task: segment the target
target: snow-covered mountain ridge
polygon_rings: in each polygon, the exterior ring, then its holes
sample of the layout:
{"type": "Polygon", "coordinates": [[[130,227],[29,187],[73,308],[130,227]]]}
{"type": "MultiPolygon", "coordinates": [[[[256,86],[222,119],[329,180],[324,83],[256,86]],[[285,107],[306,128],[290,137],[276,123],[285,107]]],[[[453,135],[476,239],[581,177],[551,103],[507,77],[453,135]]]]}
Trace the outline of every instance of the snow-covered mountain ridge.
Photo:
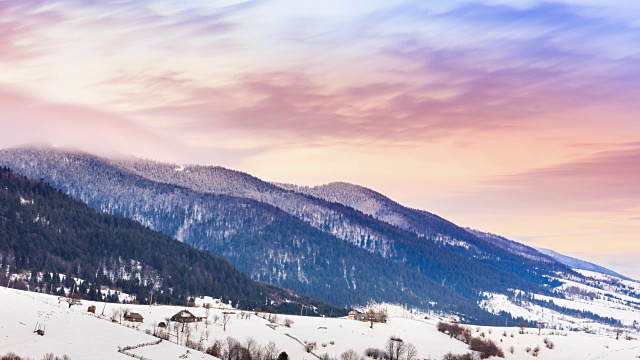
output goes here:
{"type": "Polygon", "coordinates": [[[509,288],[552,297],[553,287],[559,284],[556,278],[584,278],[568,267],[536,250],[503,238],[465,229],[428,212],[405,207],[370,189],[345,183],[337,183],[311,188],[269,183],[247,174],[219,167],[169,164],[137,159],[110,159],[79,152],[50,148],[20,148],[0,150],[0,164],[35,178],[41,178],[74,197],[101,211],[123,215],[195,247],[209,250],[227,259],[253,278],[289,288],[304,294],[342,305],[364,304],[372,300],[410,304],[423,309],[452,305],[466,312],[482,292],[510,295],[509,288]]]}

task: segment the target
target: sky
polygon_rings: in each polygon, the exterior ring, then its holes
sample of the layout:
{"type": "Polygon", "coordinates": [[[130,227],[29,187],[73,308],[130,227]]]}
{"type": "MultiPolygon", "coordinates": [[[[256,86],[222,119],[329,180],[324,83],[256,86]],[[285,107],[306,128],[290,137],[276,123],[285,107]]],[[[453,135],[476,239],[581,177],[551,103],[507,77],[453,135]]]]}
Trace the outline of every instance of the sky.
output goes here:
{"type": "Polygon", "coordinates": [[[640,279],[640,19],[640,2],[621,0],[468,0],[428,1],[364,0],[311,2],[287,0],[208,1],[72,0],[0,0],[0,148],[35,143],[72,147],[103,155],[128,155],[171,162],[219,165],[250,173],[265,180],[312,186],[341,180],[370,187],[407,206],[428,210],[461,225],[495,233],[535,246],[545,247],[603,265],[640,279]]]}

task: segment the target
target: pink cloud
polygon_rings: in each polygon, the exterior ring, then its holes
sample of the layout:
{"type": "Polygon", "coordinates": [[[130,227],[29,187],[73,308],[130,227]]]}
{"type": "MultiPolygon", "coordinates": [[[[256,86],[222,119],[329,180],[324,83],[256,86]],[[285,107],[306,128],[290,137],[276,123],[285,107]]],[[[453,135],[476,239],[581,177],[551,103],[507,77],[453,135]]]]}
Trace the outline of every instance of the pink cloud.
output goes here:
{"type": "Polygon", "coordinates": [[[636,212],[640,201],[640,167],[640,143],[621,144],[614,150],[601,152],[583,159],[513,175],[495,178],[487,183],[492,187],[479,196],[495,204],[529,208],[546,208],[555,210],[564,209],[575,211],[612,211],[621,214],[636,212]]]}
{"type": "Polygon", "coordinates": [[[86,108],[78,105],[46,102],[6,86],[0,86],[0,121],[3,130],[0,134],[0,145],[5,146],[12,146],[27,143],[36,143],[40,142],[71,146],[101,153],[115,154],[124,149],[130,150],[136,153],[144,152],[149,155],[154,154],[167,156],[167,150],[173,147],[165,144],[167,139],[161,138],[148,129],[141,127],[130,121],[115,114],[86,108]]]}
{"type": "MultiPolygon", "coordinates": [[[[333,140],[338,142],[361,141],[416,141],[472,132],[490,132],[531,128],[538,120],[553,118],[555,114],[583,106],[585,99],[594,99],[591,88],[563,82],[562,78],[553,79],[554,73],[524,69],[507,69],[491,71],[465,70],[462,65],[439,70],[439,80],[428,79],[427,70],[411,79],[408,73],[406,79],[393,82],[362,79],[349,86],[334,86],[300,72],[255,73],[238,76],[233,84],[222,86],[207,86],[172,74],[133,80],[146,87],[158,86],[167,91],[175,91],[183,100],[170,102],[162,106],[140,110],[139,114],[176,119],[176,130],[193,131],[216,131],[231,129],[313,141],[333,140]],[[451,91],[449,95],[439,96],[445,90],[451,91]]],[[[566,118],[568,124],[575,120],[566,118]]]]}

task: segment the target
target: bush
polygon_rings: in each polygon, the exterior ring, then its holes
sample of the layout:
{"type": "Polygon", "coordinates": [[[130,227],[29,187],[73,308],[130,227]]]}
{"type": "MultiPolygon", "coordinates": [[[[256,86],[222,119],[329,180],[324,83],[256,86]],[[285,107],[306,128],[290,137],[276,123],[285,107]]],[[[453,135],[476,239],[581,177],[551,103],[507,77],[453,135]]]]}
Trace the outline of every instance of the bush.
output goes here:
{"type": "Polygon", "coordinates": [[[305,348],[307,352],[308,354],[317,348],[317,344],[314,340],[313,342],[306,343],[305,348]]]}
{"type": "Polygon", "coordinates": [[[545,338],[544,340],[545,346],[549,349],[554,349],[555,345],[554,344],[549,338],[545,338]]]}
{"type": "MultiPolygon", "coordinates": [[[[4,355],[0,356],[0,360],[33,360],[29,357],[25,358],[21,357],[16,354],[12,352],[9,352],[4,355]]],[[[42,360],[70,360],[70,357],[66,354],[61,357],[57,356],[52,353],[48,353],[44,355],[43,354],[42,360]]]]}
{"type": "Polygon", "coordinates": [[[442,322],[438,322],[437,327],[438,331],[444,333],[448,334],[452,338],[454,338],[467,344],[471,341],[472,337],[471,331],[469,328],[455,324],[451,324],[442,322]]]}
{"type": "Polygon", "coordinates": [[[480,358],[484,359],[488,358],[492,356],[500,357],[504,357],[504,354],[502,350],[496,343],[489,339],[473,338],[472,339],[469,345],[469,349],[480,353],[480,358]]]}
{"type": "Polygon", "coordinates": [[[442,360],[475,360],[474,355],[471,353],[461,354],[455,355],[450,352],[442,356],[442,360]]]}
{"type": "Polygon", "coordinates": [[[285,318],[284,321],[284,326],[290,328],[291,326],[294,322],[293,320],[289,318],[285,318]]]}
{"type": "Polygon", "coordinates": [[[364,353],[366,354],[364,355],[373,359],[379,359],[384,360],[389,358],[386,352],[380,349],[374,348],[367,348],[364,353]]]}
{"type": "Polygon", "coordinates": [[[0,360],[21,360],[23,359],[16,354],[11,352],[10,352],[0,357],[0,360]]]}
{"type": "Polygon", "coordinates": [[[540,351],[540,347],[539,346],[535,346],[537,347],[533,348],[531,352],[532,356],[536,357],[538,356],[540,351]]]}
{"type": "Polygon", "coordinates": [[[510,346],[509,348],[509,352],[512,354],[513,354],[515,350],[514,346],[510,346]]]}

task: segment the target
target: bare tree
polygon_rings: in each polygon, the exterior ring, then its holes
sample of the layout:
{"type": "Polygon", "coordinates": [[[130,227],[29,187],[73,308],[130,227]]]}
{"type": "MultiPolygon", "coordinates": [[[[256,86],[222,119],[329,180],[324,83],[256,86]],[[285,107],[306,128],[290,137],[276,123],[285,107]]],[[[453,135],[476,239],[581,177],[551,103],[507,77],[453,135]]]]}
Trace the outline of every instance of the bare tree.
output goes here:
{"type": "Polygon", "coordinates": [[[204,307],[205,311],[205,325],[207,329],[209,324],[209,319],[211,310],[211,306],[212,307],[210,303],[205,303],[204,307]]]}
{"type": "Polygon", "coordinates": [[[151,325],[153,333],[152,331],[153,336],[157,336],[158,330],[158,324],[157,320],[154,320],[151,325]]]}
{"type": "Polygon", "coordinates": [[[111,314],[109,318],[112,322],[117,322],[119,317],[119,310],[115,308],[111,310],[111,314]]]}
{"type": "Polygon", "coordinates": [[[223,313],[222,324],[223,322],[223,331],[226,331],[226,326],[230,324],[231,322],[231,318],[230,314],[226,313],[223,313]]]}
{"type": "Polygon", "coordinates": [[[362,359],[358,354],[358,353],[351,349],[349,349],[341,354],[340,356],[340,360],[358,360],[362,359]]]}
{"type": "Polygon", "coordinates": [[[620,324],[619,323],[615,325],[614,332],[616,336],[616,340],[618,340],[620,336],[621,335],[622,335],[624,331],[623,330],[620,324]]]}
{"type": "Polygon", "coordinates": [[[218,314],[214,314],[212,318],[214,324],[218,323],[216,322],[220,320],[220,316],[218,314]]]}
{"type": "Polygon", "coordinates": [[[252,356],[258,352],[259,350],[259,346],[253,338],[249,337],[245,340],[245,348],[247,351],[247,353],[251,355],[251,358],[256,358],[256,356],[252,356]]]}
{"type": "Polygon", "coordinates": [[[400,360],[401,356],[405,353],[407,349],[406,345],[403,340],[395,336],[391,336],[386,343],[386,351],[389,356],[389,360],[400,360]]]}
{"type": "Polygon", "coordinates": [[[526,326],[526,324],[524,320],[520,320],[520,321],[517,326],[520,328],[520,334],[524,334],[524,329],[526,326]]]}
{"type": "Polygon", "coordinates": [[[179,337],[181,326],[179,323],[175,322],[174,324],[173,322],[173,329],[175,333],[176,339],[176,344],[180,344],[179,337]]]}
{"type": "Polygon", "coordinates": [[[278,355],[280,351],[277,347],[275,343],[271,341],[265,346],[264,351],[264,359],[267,360],[276,360],[278,355]]]}
{"type": "Polygon", "coordinates": [[[418,360],[418,353],[416,348],[414,344],[410,343],[407,343],[406,350],[406,355],[405,360],[418,360]]]}
{"type": "Polygon", "coordinates": [[[380,321],[380,322],[385,323],[388,321],[388,314],[386,310],[387,309],[381,309],[378,314],[380,321]]]}
{"type": "Polygon", "coordinates": [[[183,337],[184,345],[187,347],[192,348],[191,338],[193,330],[191,324],[186,324],[186,325],[183,330],[183,337]]]}
{"type": "Polygon", "coordinates": [[[538,335],[542,334],[541,333],[541,328],[542,330],[545,326],[544,322],[539,321],[538,320],[536,324],[538,331],[538,335]]]}
{"type": "Polygon", "coordinates": [[[129,309],[127,308],[119,307],[118,309],[118,313],[120,321],[121,324],[123,320],[123,317],[126,317],[129,313],[129,309]]]}

